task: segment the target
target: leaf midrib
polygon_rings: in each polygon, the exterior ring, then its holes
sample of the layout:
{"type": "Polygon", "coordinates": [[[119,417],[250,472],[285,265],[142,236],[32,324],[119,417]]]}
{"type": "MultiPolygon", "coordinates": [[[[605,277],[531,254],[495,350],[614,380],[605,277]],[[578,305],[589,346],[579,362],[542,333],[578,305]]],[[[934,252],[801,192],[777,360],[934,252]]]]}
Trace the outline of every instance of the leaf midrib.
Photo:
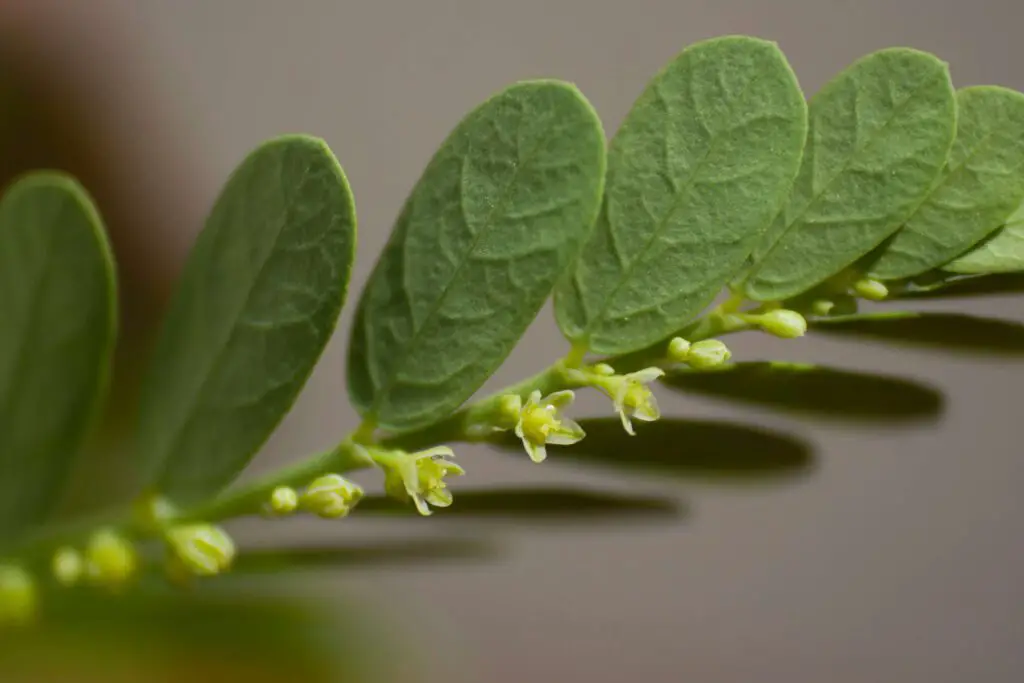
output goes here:
{"type": "Polygon", "coordinates": [[[272,246],[266,253],[248,287],[242,304],[233,316],[230,331],[224,338],[220,347],[212,356],[212,360],[203,373],[203,379],[194,393],[188,409],[161,460],[159,479],[163,479],[166,475],[168,465],[198,414],[200,406],[198,398],[202,396],[214,373],[213,369],[217,367],[220,360],[225,354],[238,333],[240,326],[236,323],[247,308],[254,292],[260,282],[267,265],[278,251],[278,245],[287,222],[287,211],[284,211],[278,225],[272,246]]]}
{"type": "MultiPolygon", "coordinates": [[[[40,301],[45,300],[53,281],[50,265],[55,257],[55,251],[52,247],[54,240],[54,230],[42,230],[45,236],[44,245],[46,249],[41,276],[30,288],[29,300],[31,304],[25,326],[25,334],[20,336],[15,356],[16,364],[9,390],[5,398],[4,414],[11,414],[10,409],[12,398],[20,394],[20,387],[24,383],[29,363],[24,362],[25,353],[29,348],[28,339],[36,337],[35,333],[39,324],[42,306],[36,305],[40,301]]],[[[4,456],[14,458],[5,462],[9,464],[17,461],[18,454],[4,453],[4,456]]],[[[66,207],[62,205],[57,213],[62,213],[66,207]]]]}
{"type": "MultiPolygon", "coordinates": [[[[858,158],[861,153],[880,136],[915,98],[920,91],[934,84],[929,83],[920,85],[894,109],[892,113],[874,135],[869,137],[868,141],[859,146],[838,171],[834,174],[820,191],[814,194],[797,215],[788,224],[786,228],[760,259],[760,264],[747,278],[748,283],[755,281],[763,269],[764,265],[780,246],[788,235],[803,218],[813,205],[817,203],[821,196],[827,192],[836,181],[848,171],[854,160],[858,158]]],[[[901,221],[902,225],[907,221],[901,221]]],[[[782,211],[786,211],[784,206],[782,211]]]]}
{"type": "MultiPolygon", "coordinates": [[[[635,268],[639,265],[667,227],[670,220],[694,186],[707,160],[722,138],[720,135],[713,138],[685,184],[676,195],[671,206],[657,224],[641,250],[625,270],[618,282],[605,299],[604,304],[586,326],[578,340],[588,346],[595,327],[605,322],[604,318],[618,293],[630,279],[635,268]]],[[[742,99],[750,88],[764,76],[762,72],[746,83],[736,99],[742,99]]],[[[613,244],[617,241],[611,223],[610,216],[607,220],[613,244]]],[[[602,211],[607,215],[607,208],[602,211]]],[[[584,303],[583,310],[587,309],[584,303]]]]}
{"type": "MultiPolygon", "coordinates": [[[[524,168],[528,166],[536,154],[552,135],[551,130],[556,127],[553,121],[541,138],[525,157],[524,161],[517,165],[499,200],[494,203],[483,225],[464,252],[465,256],[455,269],[433,305],[429,308],[420,325],[403,345],[397,355],[401,360],[395,364],[388,374],[388,381],[378,389],[368,411],[368,418],[375,418],[381,405],[386,399],[398,381],[398,376],[409,354],[409,349],[413,347],[428,324],[441,308],[461,272],[467,265],[478,244],[493,226],[491,224],[499,208],[504,209],[511,195],[511,191],[524,168]]],[[[469,158],[467,153],[460,168],[459,182],[460,190],[460,206],[464,206],[461,187],[463,169],[469,158]]],[[[404,262],[407,243],[402,245],[404,262]]]]}

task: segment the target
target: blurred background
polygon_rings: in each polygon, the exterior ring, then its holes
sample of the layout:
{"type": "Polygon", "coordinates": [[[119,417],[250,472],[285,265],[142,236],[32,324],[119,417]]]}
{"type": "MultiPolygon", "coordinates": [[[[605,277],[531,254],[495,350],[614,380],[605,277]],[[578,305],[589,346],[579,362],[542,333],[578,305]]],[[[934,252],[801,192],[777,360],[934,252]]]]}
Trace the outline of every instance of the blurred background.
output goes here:
{"type": "MultiPolygon", "coordinates": [[[[607,466],[584,469],[555,451],[544,466],[482,448],[459,449],[469,475],[456,484],[456,510],[462,489],[500,489],[499,506],[481,514],[270,523],[245,520],[231,527],[245,548],[330,547],[290,588],[344,616],[349,630],[380,633],[374,648],[387,655],[390,679],[415,682],[688,680],[709,683],[769,681],[996,683],[1024,680],[1024,496],[1024,464],[1018,434],[1024,356],[946,353],[811,336],[793,342],[752,335],[730,340],[736,360],[809,360],[908,380],[877,392],[880,404],[900,386],[924,403],[901,420],[822,419],[661,391],[664,425],[593,457],[607,466]],[[549,492],[547,505],[506,515],[539,486],[549,492]],[[637,467],[611,467],[609,458],[632,461],[637,467]]],[[[957,86],[992,83],[1024,90],[1024,5],[1015,0],[632,0],[400,1],[394,0],[0,0],[0,181],[30,168],[61,167],[78,174],[96,198],[114,240],[121,284],[122,334],[113,407],[67,503],[67,513],[90,508],[133,489],[120,439],[147,344],[185,255],[225,177],[249,150],[268,137],[299,131],[324,137],[338,156],[356,192],[361,234],[350,302],[371,270],[402,201],[439,143],[465,112],[495,91],[517,80],[550,76],[576,82],[598,110],[610,135],[653,73],[692,41],[723,34],[750,34],[779,42],[809,95],[852,60],[876,49],[900,44],[934,52],[949,62],[957,86]]],[[[344,352],[352,307],[343,311],[339,331],[295,408],[252,468],[253,475],[333,443],[357,422],[344,390],[344,352]]],[[[485,391],[521,378],[565,351],[547,308],[485,391]]],[[[1024,297],[942,304],[1011,320],[1024,318],[1024,297]]],[[[584,399],[581,409],[603,417],[607,404],[584,399]]],[[[158,680],[201,680],[179,672],[158,680]]]]}

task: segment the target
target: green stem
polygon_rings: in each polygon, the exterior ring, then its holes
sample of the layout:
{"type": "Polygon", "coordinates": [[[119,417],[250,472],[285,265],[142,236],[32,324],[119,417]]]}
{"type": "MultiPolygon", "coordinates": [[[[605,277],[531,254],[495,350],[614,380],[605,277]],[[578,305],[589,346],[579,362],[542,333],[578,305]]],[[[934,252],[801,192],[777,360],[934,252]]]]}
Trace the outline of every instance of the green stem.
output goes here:
{"type": "MultiPolygon", "coordinates": [[[[364,424],[332,450],[314,455],[246,485],[234,488],[203,504],[176,512],[161,521],[165,526],[190,522],[216,522],[237,517],[260,514],[276,488],[284,486],[298,488],[321,476],[331,473],[340,474],[373,466],[374,462],[358,449],[357,443],[371,443],[375,424],[370,422],[364,424]]],[[[581,366],[586,356],[586,348],[574,347],[567,356],[539,373],[466,406],[446,419],[424,428],[388,435],[379,440],[379,447],[414,452],[442,443],[488,440],[487,432],[473,432],[474,425],[489,426],[499,414],[502,397],[513,393],[525,400],[534,390],[546,395],[558,391],[580,387],[567,370],[581,366]]],[[[78,543],[100,526],[110,527],[139,539],[156,535],[153,526],[140,520],[134,508],[112,510],[98,517],[49,529],[19,545],[18,554],[24,557],[37,557],[62,545],[78,543]]],[[[737,302],[731,300],[675,334],[692,342],[750,329],[752,325],[736,314],[737,302]]],[[[604,358],[617,372],[622,373],[664,363],[668,341],[637,352],[604,358]]]]}

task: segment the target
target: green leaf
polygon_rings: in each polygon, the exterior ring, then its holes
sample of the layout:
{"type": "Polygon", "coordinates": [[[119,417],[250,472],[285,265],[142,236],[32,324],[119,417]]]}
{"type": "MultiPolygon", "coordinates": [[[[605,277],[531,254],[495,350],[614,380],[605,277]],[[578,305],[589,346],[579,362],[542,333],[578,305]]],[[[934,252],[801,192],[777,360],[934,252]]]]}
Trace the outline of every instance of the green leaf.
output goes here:
{"type": "Polygon", "coordinates": [[[809,105],[810,124],[802,165],[786,209],[781,212],[754,254],[754,264],[743,285],[747,296],[756,301],[782,300],[799,295],[853,264],[895,232],[922,202],[940,174],[953,142],[956,122],[955,96],[946,64],[931,55],[907,48],[891,48],[868,55],[846,69],[811,98],[809,105]]]}
{"type": "MultiPolygon", "coordinates": [[[[437,512],[437,519],[453,518],[472,520],[505,520],[535,524],[540,521],[550,522],[591,521],[607,526],[608,522],[656,518],[675,519],[682,513],[678,502],[663,497],[551,487],[540,488],[473,490],[455,490],[453,506],[437,512]]],[[[409,505],[385,496],[369,496],[359,503],[359,514],[406,515],[412,514],[409,505]]]]}
{"type": "Polygon", "coordinates": [[[596,227],[572,275],[560,283],[555,294],[556,315],[562,332],[574,343],[600,353],[625,353],[651,345],[682,327],[710,303],[741,266],[785,200],[799,166],[807,125],[807,106],[795,76],[776,44],[749,37],[724,37],[697,43],[684,50],[650,82],[610,143],[605,199],[596,227]]]}
{"type": "MultiPolygon", "coordinates": [[[[988,238],[960,257],[943,266],[944,271],[965,274],[991,274],[1024,271],[1024,203],[1006,220],[1004,225],[988,238]]],[[[1019,176],[1024,184],[1024,172],[1020,172],[1019,176]]]]}
{"type": "Polygon", "coordinates": [[[36,172],[18,179],[0,199],[0,538],[7,542],[44,518],[57,503],[84,437],[96,420],[108,382],[110,360],[116,332],[115,274],[111,253],[99,215],[86,191],[71,177],[57,172],[36,172]]]}
{"type": "Polygon", "coordinates": [[[1013,356],[1024,356],[1024,325],[1009,321],[952,313],[906,312],[899,311],[841,316],[810,321],[815,332],[871,339],[885,343],[971,354],[1013,356]]]}
{"type": "MultiPolygon", "coordinates": [[[[956,138],[941,180],[902,227],[871,260],[866,269],[870,277],[882,280],[896,280],[916,276],[947,263],[999,228],[1024,199],[1024,94],[1000,87],[981,86],[961,89],[957,94],[958,121],[956,138]]],[[[978,272],[981,265],[992,257],[983,255],[968,272],[978,272]]]]}
{"type": "MultiPolygon", "coordinates": [[[[579,420],[587,436],[572,446],[549,450],[549,460],[713,482],[719,481],[775,479],[804,474],[812,467],[814,460],[809,444],[789,434],[727,421],[692,420],[664,417],[658,421],[644,424],[636,429],[636,437],[626,434],[618,417],[579,420]]],[[[506,435],[494,444],[517,457],[527,458],[519,439],[506,435]]],[[[460,497],[456,491],[455,506],[460,497]]]]}
{"type": "Polygon", "coordinates": [[[942,413],[943,396],[934,388],[905,378],[812,365],[777,362],[746,362],[727,366],[720,370],[696,372],[686,371],[668,376],[661,381],[667,386],[689,394],[698,394],[751,405],[767,407],[800,415],[846,421],[892,422],[933,418],[942,413]]]}
{"type": "Polygon", "coordinates": [[[356,239],[356,219],[352,194],[341,168],[323,140],[304,136],[286,136],[266,142],[248,155],[227,181],[187,261],[162,330],[141,397],[137,450],[147,480],[173,499],[183,501],[209,495],[224,487],[242,470],[286,414],[311,373],[333,331],[346,294],[356,239]]]}
{"type": "Polygon", "coordinates": [[[360,300],[349,347],[348,386],[351,399],[364,418],[384,428],[398,430],[427,424],[447,416],[471,396],[501,364],[546,302],[555,283],[578,254],[598,212],[605,168],[604,130],[591,106],[575,87],[555,80],[521,82],[495,95],[469,113],[442,144],[411,193],[360,300]]]}

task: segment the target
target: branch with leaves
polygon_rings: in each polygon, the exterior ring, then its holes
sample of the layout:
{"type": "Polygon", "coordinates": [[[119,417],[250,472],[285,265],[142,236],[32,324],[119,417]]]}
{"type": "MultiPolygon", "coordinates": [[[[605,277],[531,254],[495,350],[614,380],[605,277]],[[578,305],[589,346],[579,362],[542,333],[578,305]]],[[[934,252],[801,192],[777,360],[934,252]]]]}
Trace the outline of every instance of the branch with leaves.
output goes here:
{"type": "Polygon", "coordinates": [[[448,480],[463,473],[450,446],[460,442],[518,443],[535,463],[586,438],[587,428],[570,417],[576,391],[597,390],[630,436],[661,418],[653,385],[738,398],[785,399],[785,383],[821,372],[811,365],[733,363],[721,336],[754,329],[789,339],[813,330],[901,338],[937,318],[909,311],[858,312],[862,303],[1019,290],[1024,254],[1024,95],[998,86],[953,87],[947,66],[933,55],[902,47],[864,56],[806,101],[788,61],[774,43],[750,37],[722,37],[690,45],[653,78],[610,141],[591,105],[573,85],[553,79],[517,83],[472,110],[447,137],[416,184],[359,299],[348,350],[347,391],[363,422],[333,448],[250,484],[232,484],[289,411],[332,335],[346,295],[356,244],[356,203],[343,171],[324,141],[299,134],[272,139],[250,153],[228,179],[187,261],[149,367],[132,444],[145,489],[131,503],[89,519],[51,522],[50,510],[103,403],[116,332],[113,263],[99,214],[85,189],[65,174],[37,171],[6,189],[0,208],[0,622],[31,620],[43,586],[91,585],[120,591],[157,561],[175,583],[222,573],[233,565],[237,548],[219,524],[244,515],[347,517],[365,495],[346,475],[366,467],[381,471],[385,492],[425,515],[454,503],[448,480]],[[564,355],[522,382],[471,402],[550,299],[567,346],[564,355]]]}

